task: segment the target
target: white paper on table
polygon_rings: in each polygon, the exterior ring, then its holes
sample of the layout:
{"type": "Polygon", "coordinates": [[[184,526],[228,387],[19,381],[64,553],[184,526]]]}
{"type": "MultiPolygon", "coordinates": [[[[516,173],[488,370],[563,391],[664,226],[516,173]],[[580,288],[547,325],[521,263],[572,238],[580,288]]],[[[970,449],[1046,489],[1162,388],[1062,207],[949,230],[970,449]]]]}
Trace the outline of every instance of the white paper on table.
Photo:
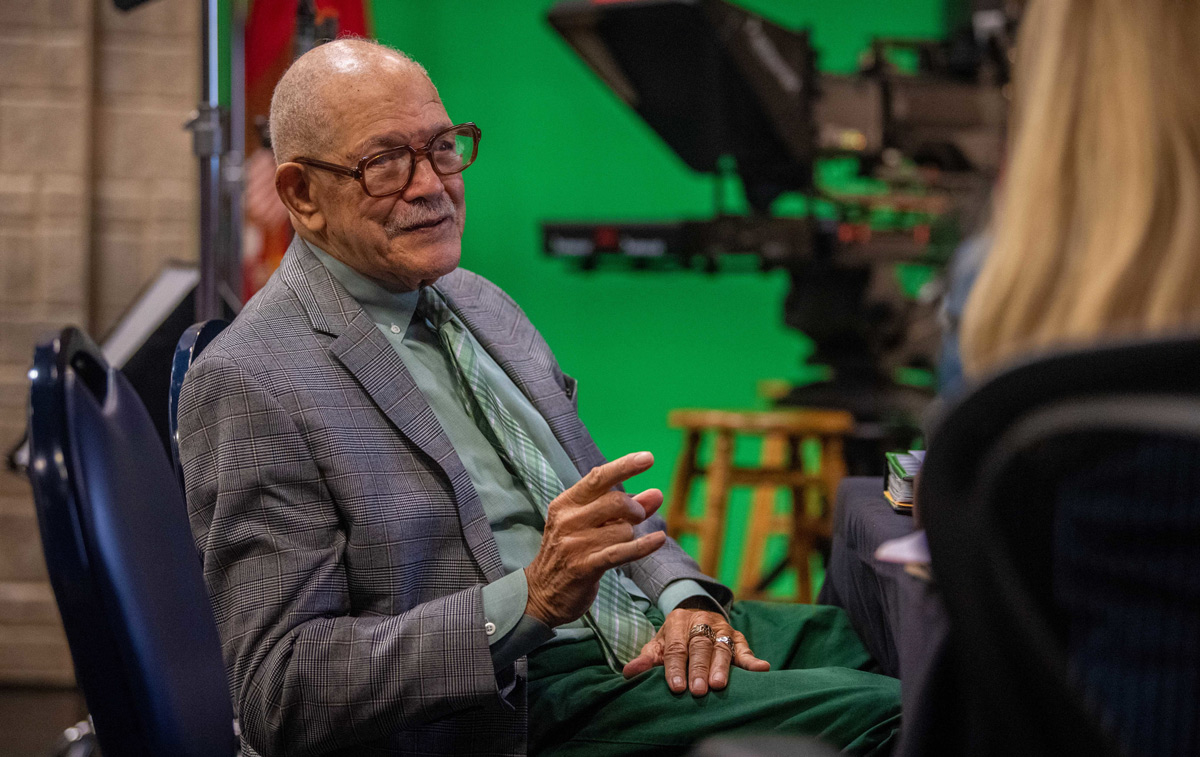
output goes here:
{"type": "Polygon", "coordinates": [[[930,557],[925,530],[918,530],[906,536],[884,542],[875,550],[874,558],[882,562],[905,564],[912,563],[930,563],[930,557]]]}

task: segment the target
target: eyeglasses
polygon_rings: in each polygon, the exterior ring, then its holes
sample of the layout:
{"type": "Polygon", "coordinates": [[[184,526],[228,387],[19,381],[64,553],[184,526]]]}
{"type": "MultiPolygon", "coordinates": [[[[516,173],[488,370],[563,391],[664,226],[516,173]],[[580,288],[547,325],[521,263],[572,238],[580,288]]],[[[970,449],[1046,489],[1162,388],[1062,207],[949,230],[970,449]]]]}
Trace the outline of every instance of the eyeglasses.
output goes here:
{"type": "Polygon", "coordinates": [[[454,175],[463,171],[475,161],[481,131],[473,122],[450,127],[436,134],[423,147],[415,148],[406,145],[387,149],[362,158],[354,168],[305,157],[294,158],[293,162],[355,178],[369,197],[383,197],[403,192],[412,181],[418,158],[423,155],[427,157],[434,172],[440,176],[454,175]]]}

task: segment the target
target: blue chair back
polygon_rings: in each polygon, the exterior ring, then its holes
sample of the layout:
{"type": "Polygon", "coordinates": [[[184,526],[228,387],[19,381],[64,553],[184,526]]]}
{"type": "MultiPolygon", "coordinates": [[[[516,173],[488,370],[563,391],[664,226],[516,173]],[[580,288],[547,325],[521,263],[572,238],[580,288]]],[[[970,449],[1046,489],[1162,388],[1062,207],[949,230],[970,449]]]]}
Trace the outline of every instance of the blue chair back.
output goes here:
{"type": "Polygon", "coordinates": [[[168,403],[168,417],[170,444],[173,465],[182,486],[182,470],[180,462],[177,418],[180,392],[187,371],[207,346],[230,322],[222,319],[213,319],[195,324],[186,329],[176,345],[172,364],[168,403]]]}
{"type": "Polygon", "coordinates": [[[69,328],[37,345],[34,358],[29,416],[30,458],[29,471],[47,566],[78,676],[104,754],[136,757],[167,754],[191,757],[237,754],[238,743],[218,636],[187,521],[182,493],[147,411],[123,375],[108,365],[98,347],[80,330],[69,328]]]}

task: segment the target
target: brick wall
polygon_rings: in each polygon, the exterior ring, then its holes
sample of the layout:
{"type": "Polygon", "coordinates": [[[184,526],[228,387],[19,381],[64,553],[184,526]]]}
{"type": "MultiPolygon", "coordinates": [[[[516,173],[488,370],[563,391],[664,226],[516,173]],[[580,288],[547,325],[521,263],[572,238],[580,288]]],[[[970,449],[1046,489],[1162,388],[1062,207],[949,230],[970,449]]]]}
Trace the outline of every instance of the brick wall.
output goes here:
{"type": "MultiPolygon", "coordinates": [[[[80,324],[100,338],[167,259],[195,259],[197,244],[196,168],[182,124],[197,102],[199,70],[199,4],[190,0],[157,0],[127,13],[117,11],[108,0],[1,0],[0,5],[0,448],[7,450],[23,432],[27,391],[26,374],[36,338],[65,324],[80,324]]],[[[0,684],[71,685],[71,666],[44,571],[28,484],[23,478],[0,470],[0,684]]]]}
{"type": "Polygon", "coordinates": [[[94,108],[96,126],[94,151],[95,191],[93,239],[93,327],[99,334],[109,329],[144,284],[151,280],[167,259],[195,260],[198,248],[197,171],[189,134],[181,128],[199,98],[199,4],[193,0],[156,0],[127,13],[116,10],[109,0],[98,3],[94,108]]]}

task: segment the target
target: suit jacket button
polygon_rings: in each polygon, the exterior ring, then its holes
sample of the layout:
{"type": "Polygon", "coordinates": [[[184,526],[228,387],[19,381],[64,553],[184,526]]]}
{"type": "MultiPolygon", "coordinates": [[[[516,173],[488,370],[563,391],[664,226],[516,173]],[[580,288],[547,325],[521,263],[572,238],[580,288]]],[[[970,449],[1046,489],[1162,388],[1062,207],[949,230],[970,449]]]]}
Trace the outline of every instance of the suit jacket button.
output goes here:
{"type": "Polygon", "coordinates": [[[484,628],[485,634],[489,636],[493,635],[496,631],[496,625],[492,622],[489,621],[485,623],[484,628]]]}

